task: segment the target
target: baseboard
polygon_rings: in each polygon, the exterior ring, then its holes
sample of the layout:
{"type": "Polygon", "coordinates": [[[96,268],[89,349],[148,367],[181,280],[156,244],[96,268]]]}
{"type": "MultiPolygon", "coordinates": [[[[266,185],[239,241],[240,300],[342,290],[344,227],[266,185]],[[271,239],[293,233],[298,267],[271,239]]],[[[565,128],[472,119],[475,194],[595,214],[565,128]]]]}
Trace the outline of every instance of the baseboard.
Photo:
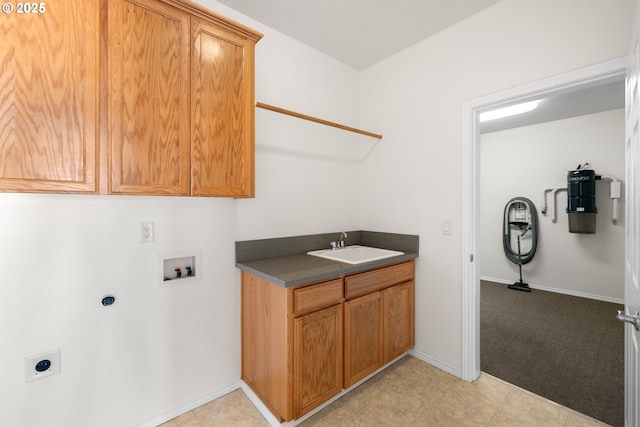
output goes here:
{"type": "Polygon", "coordinates": [[[198,407],[225,395],[241,387],[240,381],[239,381],[229,386],[221,389],[212,391],[200,397],[185,403],[179,406],[163,412],[134,426],[135,427],[155,427],[170,420],[186,413],[198,407]]]}
{"type": "MultiPolygon", "coordinates": [[[[531,289],[536,289],[544,291],[551,292],[573,296],[596,300],[613,303],[620,304],[624,304],[624,300],[605,296],[591,294],[563,289],[550,287],[528,283],[531,289]]],[[[480,279],[482,280],[494,282],[509,285],[515,282],[512,280],[508,280],[481,276],[480,279]]]]}
{"type": "Polygon", "coordinates": [[[457,369],[445,363],[431,357],[415,349],[412,349],[407,352],[399,356],[363,379],[344,390],[342,392],[299,419],[284,423],[280,423],[278,420],[244,381],[240,380],[233,384],[227,387],[213,391],[179,406],[163,412],[134,426],[135,427],[155,427],[229,393],[240,388],[256,408],[264,417],[271,426],[276,427],[293,427],[309,418],[360,385],[399,360],[407,354],[408,354],[445,371],[461,379],[461,372],[457,369]]]}
{"type": "Polygon", "coordinates": [[[245,394],[251,402],[272,427],[283,426],[278,420],[249,386],[242,380],[240,380],[240,387],[245,394]]]}
{"type": "Polygon", "coordinates": [[[462,379],[462,372],[458,369],[417,350],[415,348],[408,351],[409,354],[427,363],[436,367],[457,377],[462,379]]]}
{"type": "Polygon", "coordinates": [[[343,389],[342,392],[323,403],[298,419],[287,422],[280,423],[248,385],[244,381],[240,380],[241,388],[256,408],[265,418],[272,427],[293,427],[305,421],[349,392],[370,379],[374,376],[404,357],[407,354],[411,354],[411,350],[408,352],[400,355],[363,379],[352,385],[346,389],[343,389]]]}

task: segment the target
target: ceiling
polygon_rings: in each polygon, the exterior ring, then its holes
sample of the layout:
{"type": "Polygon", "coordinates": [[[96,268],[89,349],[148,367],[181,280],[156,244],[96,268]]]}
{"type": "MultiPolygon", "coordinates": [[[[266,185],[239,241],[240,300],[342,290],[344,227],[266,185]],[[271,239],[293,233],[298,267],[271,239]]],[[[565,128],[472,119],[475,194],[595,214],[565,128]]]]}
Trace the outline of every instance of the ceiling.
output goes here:
{"type": "Polygon", "coordinates": [[[222,3],[272,28],[359,70],[366,68],[427,38],[432,35],[473,15],[501,0],[217,0],[222,3]]]}
{"type": "Polygon", "coordinates": [[[542,98],[538,97],[532,97],[528,99],[522,99],[504,106],[535,100],[540,102],[537,108],[528,113],[480,123],[480,133],[487,133],[525,126],[589,114],[623,108],[625,103],[624,84],[624,75],[613,79],[607,80],[597,83],[586,84],[542,98]]]}
{"type": "MultiPolygon", "coordinates": [[[[357,69],[362,70],[411,46],[497,3],[502,0],[217,0],[222,3],[278,31],[357,69]]],[[[481,134],[624,107],[624,82],[622,77],[617,80],[573,88],[570,92],[553,94],[542,102],[537,109],[529,113],[480,124],[481,134]]]]}

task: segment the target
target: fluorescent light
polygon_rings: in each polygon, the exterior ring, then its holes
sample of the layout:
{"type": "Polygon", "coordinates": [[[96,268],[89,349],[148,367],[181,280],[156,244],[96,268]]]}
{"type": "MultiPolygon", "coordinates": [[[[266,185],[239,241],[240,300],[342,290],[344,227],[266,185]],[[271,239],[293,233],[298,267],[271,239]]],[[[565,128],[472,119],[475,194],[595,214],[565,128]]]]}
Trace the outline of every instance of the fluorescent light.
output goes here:
{"type": "Polygon", "coordinates": [[[482,122],[511,116],[524,113],[531,111],[537,107],[539,103],[538,101],[533,101],[524,103],[489,111],[479,114],[479,121],[482,122]]]}

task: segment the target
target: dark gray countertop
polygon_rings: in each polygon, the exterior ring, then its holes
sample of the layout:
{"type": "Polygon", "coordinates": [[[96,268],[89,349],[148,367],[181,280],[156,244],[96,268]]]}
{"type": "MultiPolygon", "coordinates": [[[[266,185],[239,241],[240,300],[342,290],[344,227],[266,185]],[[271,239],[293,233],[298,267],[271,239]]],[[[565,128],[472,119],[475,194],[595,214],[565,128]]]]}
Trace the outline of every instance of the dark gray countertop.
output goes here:
{"type": "Polygon", "coordinates": [[[349,232],[348,245],[357,244],[401,251],[405,254],[360,264],[342,263],[306,254],[308,251],[325,248],[329,241],[327,237],[338,237],[340,233],[332,233],[320,235],[258,240],[254,241],[236,242],[236,267],[282,286],[287,287],[339,277],[410,260],[419,256],[418,236],[361,231],[349,232]],[[294,250],[298,253],[288,253],[294,250]]]}

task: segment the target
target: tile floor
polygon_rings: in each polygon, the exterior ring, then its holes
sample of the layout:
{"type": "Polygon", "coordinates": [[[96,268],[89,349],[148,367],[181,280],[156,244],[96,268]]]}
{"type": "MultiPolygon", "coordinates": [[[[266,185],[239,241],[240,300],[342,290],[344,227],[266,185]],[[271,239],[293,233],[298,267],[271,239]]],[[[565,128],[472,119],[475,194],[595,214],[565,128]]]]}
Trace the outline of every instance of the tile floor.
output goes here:
{"type": "MultiPolygon", "coordinates": [[[[584,426],[605,426],[605,424],[483,373],[475,383],[469,383],[411,356],[406,356],[399,361],[302,423],[301,427],[317,426],[322,427],[386,427],[473,426],[563,426],[567,427],[584,426]]],[[[202,427],[225,426],[270,427],[241,390],[236,390],[230,393],[163,424],[164,427],[202,427]]]]}

